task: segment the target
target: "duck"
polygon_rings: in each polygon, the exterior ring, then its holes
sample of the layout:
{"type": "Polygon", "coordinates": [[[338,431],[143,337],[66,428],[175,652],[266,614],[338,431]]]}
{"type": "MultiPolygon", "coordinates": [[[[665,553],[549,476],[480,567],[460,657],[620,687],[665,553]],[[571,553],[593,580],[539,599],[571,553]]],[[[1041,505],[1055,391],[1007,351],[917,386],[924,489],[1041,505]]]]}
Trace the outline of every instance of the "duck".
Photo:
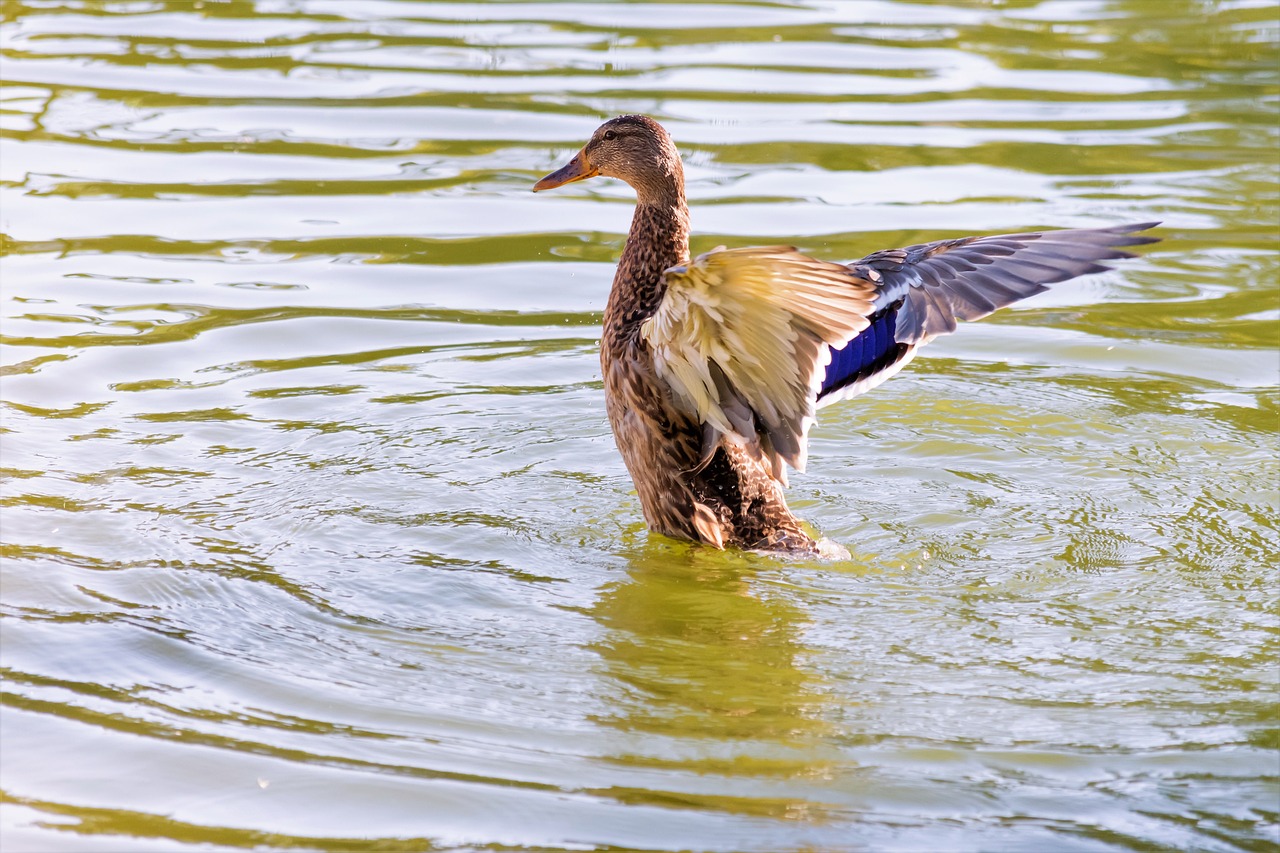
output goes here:
{"type": "Polygon", "coordinates": [[[716,548],[822,556],[842,555],[843,548],[811,534],[786,503],[787,469],[806,470],[808,436],[818,409],[869,391],[903,369],[924,345],[998,309],[1044,291],[1048,285],[1111,269],[1101,261],[1134,257],[1120,248],[1157,241],[1142,233],[1159,222],[950,239],[876,252],[846,264],[815,259],[785,245],[717,249],[689,258],[690,218],[681,155],[667,130],[650,116],[631,114],[606,120],[564,166],[535,182],[535,193],[600,176],[622,180],[636,191],[636,204],[603,315],[600,358],[608,421],[651,531],[716,548]]]}

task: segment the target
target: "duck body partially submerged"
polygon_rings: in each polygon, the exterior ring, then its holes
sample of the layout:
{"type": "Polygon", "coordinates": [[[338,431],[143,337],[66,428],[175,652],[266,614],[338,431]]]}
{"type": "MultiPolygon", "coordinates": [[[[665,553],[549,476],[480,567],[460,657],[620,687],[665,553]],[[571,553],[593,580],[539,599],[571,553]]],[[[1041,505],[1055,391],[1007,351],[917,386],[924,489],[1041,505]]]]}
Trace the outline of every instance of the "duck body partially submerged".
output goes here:
{"type": "Polygon", "coordinates": [[[714,250],[691,260],[688,248],[690,224],[681,159],[666,129],[647,116],[627,115],[606,121],[567,165],[537,182],[535,192],[599,175],[623,179],[637,191],[637,204],[604,315],[601,362],[609,421],[651,530],[719,547],[829,555],[833,549],[812,537],[785,504],[786,468],[805,469],[808,430],[819,407],[862,393],[895,374],[932,338],[955,330],[957,320],[974,320],[1068,278],[1109,269],[1098,262],[1132,256],[1116,247],[1155,242],[1155,238],[1135,234],[1158,223],[956,239],[879,252],[847,265],[819,261],[785,246],[714,250]]]}

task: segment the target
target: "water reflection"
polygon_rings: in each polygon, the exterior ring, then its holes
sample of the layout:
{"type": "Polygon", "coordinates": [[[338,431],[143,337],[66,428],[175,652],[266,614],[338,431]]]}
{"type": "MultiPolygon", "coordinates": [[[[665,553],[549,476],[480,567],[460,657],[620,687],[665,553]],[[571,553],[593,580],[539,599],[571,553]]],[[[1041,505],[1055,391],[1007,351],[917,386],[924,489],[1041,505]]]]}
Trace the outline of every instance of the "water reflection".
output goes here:
{"type": "MultiPolygon", "coordinates": [[[[820,677],[806,665],[805,610],[760,579],[756,567],[776,571],[776,563],[749,555],[721,555],[671,542],[651,541],[628,555],[627,579],[606,585],[589,613],[606,631],[591,647],[600,657],[610,712],[599,716],[598,722],[624,732],[629,749],[610,759],[626,766],[668,770],[674,779],[710,776],[740,779],[796,780],[829,777],[834,771],[836,756],[821,744],[833,731],[824,710],[828,701],[820,677]]],[[[732,796],[695,790],[612,788],[599,792],[630,802],[698,807],[779,818],[811,817],[820,806],[766,787],[757,796],[732,796]]]]}
{"type": "Polygon", "coordinates": [[[614,698],[620,705],[617,716],[604,719],[625,730],[785,743],[823,733],[821,689],[814,675],[803,668],[805,615],[795,604],[759,585],[751,557],[725,558],[669,543],[652,543],[632,558],[627,581],[606,585],[592,614],[610,632],[595,648],[608,664],[607,672],[630,688],[614,698]]]}

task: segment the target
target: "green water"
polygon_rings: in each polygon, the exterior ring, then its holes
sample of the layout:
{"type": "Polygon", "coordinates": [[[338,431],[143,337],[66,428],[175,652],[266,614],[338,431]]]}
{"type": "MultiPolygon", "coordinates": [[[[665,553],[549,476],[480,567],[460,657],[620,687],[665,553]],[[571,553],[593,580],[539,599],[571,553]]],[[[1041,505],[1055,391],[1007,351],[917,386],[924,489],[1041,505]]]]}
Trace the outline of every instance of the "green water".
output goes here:
{"type": "Polygon", "coordinates": [[[10,851],[403,850],[977,851],[1274,850],[1280,838],[1280,627],[1277,623],[1280,330],[1277,179],[1280,14],[1270,0],[1012,0],[1005,2],[452,3],[387,0],[6,0],[0,6],[0,213],[3,328],[0,848],[10,851]],[[533,197],[531,183],[566,160],[604,116],[648,112],[667,124],[686,158],[697,250],[786,241],[827,260],[961,234],[1164,219],[1163,242],[1109,274],[1072,282],[929,346],[906,372],[867,396],[825,409],[791,505],[854,555],[847,563],[805,563],[699,549],[648,534],[604,417],[597,328],[633,199],[626,186],[600,180],[533,197]]]}

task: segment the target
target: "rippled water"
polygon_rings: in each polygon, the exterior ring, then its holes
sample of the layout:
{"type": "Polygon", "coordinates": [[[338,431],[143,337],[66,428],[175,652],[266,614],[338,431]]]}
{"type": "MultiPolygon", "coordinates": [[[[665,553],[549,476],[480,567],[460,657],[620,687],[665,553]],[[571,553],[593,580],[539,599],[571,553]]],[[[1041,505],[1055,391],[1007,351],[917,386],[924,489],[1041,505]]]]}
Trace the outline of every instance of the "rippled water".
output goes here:
{"type": "Polygon", "coordinates": [[[1280,639],[1276,609],[1280,292],[1277,285],[1277,15],[1273,3],[1177,0],[664,4],[393,2],[389,0],[5,0],[0,223],[3,234],[3,704],[0,842],[6,851],[275,849],[376,850],[1267,850],[1280,840],[1280,639]],[[906,373],[866,397],[825,410],[792,506],[855,555],[848,563],[800,563],[691,547],[648,534],[606,424],[596,351],[599,317],[630,212],[631,191],[603,180],[532,197],[531,182],[564,161],[604,116],[646,111],[669,126],[686,157],[698,250],[781,240],[830,260],[944,236],[1163,218],[1163,242],[1111,274],[1071,283],[929,347],[906,373]]]}

